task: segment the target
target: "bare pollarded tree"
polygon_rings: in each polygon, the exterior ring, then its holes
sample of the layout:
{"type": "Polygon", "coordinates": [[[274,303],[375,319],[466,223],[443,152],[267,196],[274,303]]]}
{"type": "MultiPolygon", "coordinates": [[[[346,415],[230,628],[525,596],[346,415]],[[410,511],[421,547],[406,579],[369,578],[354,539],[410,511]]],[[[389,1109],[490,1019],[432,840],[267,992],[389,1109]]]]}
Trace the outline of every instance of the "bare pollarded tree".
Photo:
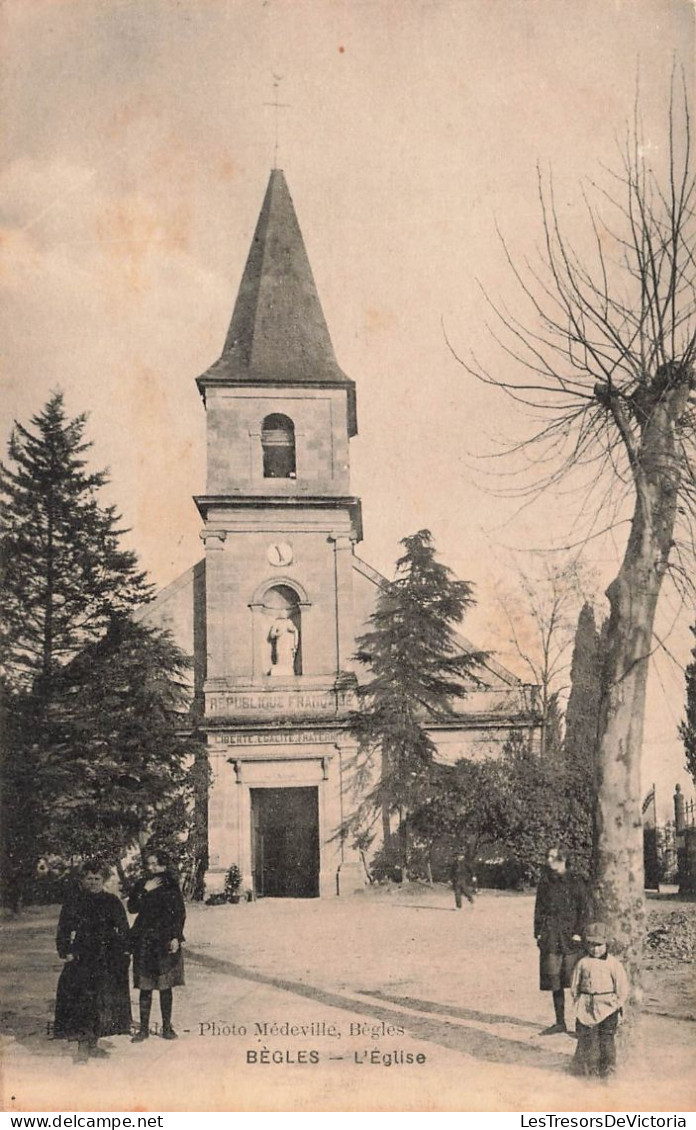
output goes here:
{"type": "Polygon", "coordinates": [[[536,491],[557,483],[579,467],[589,468],[593,483],[606,483],[606,511],[628,506],[629,531],[620,568],[607,590],[610,612],[604,658],[603,691],[597,742],[597,782],[595,911],[610,922],[635,984],[639,986],[644,919],[640,765],[649,659],[654,648],[654,625],[659,596],[668,569],[681,589],[686,588],[696,506],[694,389],[696,342],[695,194],[687,91],[675,98],[673,85],[663,147],[656,147],[654,164],[643,143],[638,112],[622,149],[619,171],[607,173],[606,187],[594,180],[582,191],[590,239],[588,252],[579,253],[561,225],[551,183],[539,175],[543,245],[540,267],[519,264],[502,242],[526,312],[518,316],[486,295],[493,317],[491,332],[506,356],[505,375],[499,375],[474,356],[459,359],[469,373],[504,392],[542,420],[517,450],[533,451],[536,466],[547,469],[534,485],[536,491]]]}
{"type": "Polygon", "coordinates": [[[547,753],[549,731],[554,716],[570,688],[571,657],[575,638],[579,610],[590,596],[595,586],[591,571],[584,568],[574,556],[556,564],[544,559],[531,570],[515,563],[513,589],[496,588],[496,598],[507,627],[508,646],[539,688],[539,707],[541,718],[540,753],[543,760],[547,753]]]}

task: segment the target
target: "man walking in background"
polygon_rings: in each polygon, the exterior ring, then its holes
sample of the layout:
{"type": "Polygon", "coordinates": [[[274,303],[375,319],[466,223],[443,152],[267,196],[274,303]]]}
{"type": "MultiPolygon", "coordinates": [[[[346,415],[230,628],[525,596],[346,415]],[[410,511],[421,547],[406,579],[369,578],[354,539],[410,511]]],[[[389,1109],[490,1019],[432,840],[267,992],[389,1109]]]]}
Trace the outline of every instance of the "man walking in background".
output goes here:
{"type": "Polygon", "coordinates": [[[450,870],[450,876],[454,892],[456,908],[462,909],[462,896],[466,897],[470,904],[473,905],[476,892],[476,879],[471,865],[465,853],[460,851],[453,856],[450,870]]]}

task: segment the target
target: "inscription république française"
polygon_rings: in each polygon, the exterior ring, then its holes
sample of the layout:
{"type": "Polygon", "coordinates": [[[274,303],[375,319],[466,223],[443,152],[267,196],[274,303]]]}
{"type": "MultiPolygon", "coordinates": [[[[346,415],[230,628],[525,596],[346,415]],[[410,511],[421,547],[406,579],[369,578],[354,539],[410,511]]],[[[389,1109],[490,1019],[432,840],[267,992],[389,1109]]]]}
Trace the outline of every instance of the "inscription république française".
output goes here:
{"type": "Polygon", "coordinates": [[[270,691],[260,694],[248,693],[218,694],[208,700],[208,710],[210,714],[234,713],[238,711],[270,712],[274,713],[288,711],[295,713],[299,711],[318,711],[333,715],[338,707],[350,706],[353,701],[352,695],[342,692],[293,693],[289,694],[270,691]]]}

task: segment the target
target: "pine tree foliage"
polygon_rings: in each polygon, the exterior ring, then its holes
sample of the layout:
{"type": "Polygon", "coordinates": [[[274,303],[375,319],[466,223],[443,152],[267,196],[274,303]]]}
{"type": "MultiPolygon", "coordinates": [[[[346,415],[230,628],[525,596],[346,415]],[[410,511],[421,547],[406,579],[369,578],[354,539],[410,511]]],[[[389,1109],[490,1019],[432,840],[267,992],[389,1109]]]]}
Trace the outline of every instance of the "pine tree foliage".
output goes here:
{"type": "Polygon", "coordinates": [[[566,709],[566,722],[564,746],[565,788],[568,822],[565,843],[574,853],[583,870],[588,874],[591,869],[590,858],[593,834],[593,820],[596,790],[597,746],[602,679],[601,666],[601,634],[597,629],[592,605],[586,603],[579,613],[571,665],[571,688],[566,709]]]}
{"type": "Polygon", "coordinates": [[[44,789],[52,794],[41,836],[41,847],[67,857],[98,853],[118,859],[139,842],[149,839],[155,822],[169,824],[170,835],[185,834],[187,808],[193,809],[193,770],[199,746],[191,735],[194,727],[189,715],[190,693],[186,675],[192,661],[164,634],[122,616],[114,616],[103,639],[87,647],[58,675],[48,727],[49,742],[42,756],[41,772],[44,789]]]}
{"type": "Polygon", "coordinates": [[[12,691],[0,680],[0,880],[2,884],[2,904],[19,910],[23,894],[31,880],[38,855],[39,811],[37,792],[39,781],[39,743],[26,740],[36,716],[27,697],[12,691]]]}
{"type": "Polygon", "coordinates": [[[566,734],[565,741],[566,755],[570,761],[593,763],[596,754],[597,732],[601,691],[600,648],[600,636],[596,626],[593,608],[589,603],[585,603],[580,611],[577,624],[571,664],[571,688],[566,709],[566,734]]]}
{"type": "Polygon", "coordinates": [[[37,680],[47,687],[57,670],[87,644],[104,634],[113,611],[125,611],[145,602],[151,592],[132,552],[121,548],[120,518],[114,507],[101,505],[98,494],[108,481],[105,471],[89,471],[86,458],[91,444],[84,439],[86,417],[67,418],[62,395],[55,392],[27,428],[16,422],[9,444],[9,463],[0,467],[0,591],[2,595],[2,620],[0,624],[0,670],[11,689],[37,692],[37,680]]]}
{"type": "Polygon", "coordinates": [[[194,788],[203,791],[187,678],[188,661],[166,636],[133,622],[131,613],[152,595],[133,553],[122,548],[119,514],[99,498],[108,476],[89,470],[85,415],[69,419],[60,393],[55,393],[27,427],[17,423],[10,440],[8,464],[0,466],[0,541],[2,620],[0,627],[0,680],[4,718],[2,750],[3,869],[8,877],[4,896],[16,906],[32,884],[41,855],[70,857],[103,852],[115,860],[151,830],[185,836],[194,788]]]}
{"type": "MultiPolygon", "coordinates": [[[[684,744],[686,760],[685,767],[696,783],[696,645],[691,652],[691,663],[687,666],[685,675],[686,683],[686,720],[680,724],[679,730],[680,736],[684,744]]],[[[691,626],[692,635],[696,636],[696,626],[691,626]]]]}
{"type": "Polygon", "coordinates": [[[431,533],[423,530],[401,541],[405,551],[397,562],[395,579],[382,587],[367,631],[358,641],[357,659],[368,671],[371,677],[359,688],[360,709],[352,718],[352,730],[359,743],[357,760],[358,783],[361,787],[380,765],[379,779],[351,822],[353,830],[362,825],[368,812],[382,811],[385,840],[389,840],[390,818],[395,814],[402,814],[422,800],[429,783],[437,748],[428,733],[428,724],[452,718],[455,702],[464,698],[483,659],[483,653],[464,653],[454,629],[473,602],[472,586],[455,578],[447,567],[437,561],[431,533]]]}

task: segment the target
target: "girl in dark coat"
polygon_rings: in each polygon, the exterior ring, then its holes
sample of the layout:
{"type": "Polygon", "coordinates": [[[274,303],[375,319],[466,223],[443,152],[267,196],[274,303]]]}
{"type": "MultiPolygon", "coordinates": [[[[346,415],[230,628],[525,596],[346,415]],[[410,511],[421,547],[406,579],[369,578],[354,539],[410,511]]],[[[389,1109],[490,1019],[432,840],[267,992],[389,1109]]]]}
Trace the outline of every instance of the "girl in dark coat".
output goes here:
{"type": "Polygon", "coordinates": [[[540,879],[537,889],[534,913],[534,933],[540,952],[540,990],[552,992],[555,1017],[555,1023],[541,1031],[542,1036],[568,1032],[565,1017],[565,989],[570,987],[574,967],[582,953],[581,947],[588,902],[587,892],[584,882],[569,870],[569,852],[560,845],[552,845],[547,853],[547,866],[540,879]]]}
{"type": "Polygon", "coordinates": [[[178,883],[168,870],[168,860],[161,852],[151,851],[145,859],[147,876],[137,883],[128,902],[128,911],[138,915],[131,931],[131,946],[134,962],[134,986],[140,990],[140,1029],[133,1039],[137,1043],[148,1037],[153,990],[159,990],[162,1019],[162,1036],[166,1039],[176,1039],[176,1034],[172,1026],[173,987],[184,984],[183,952],[181,946],[184,939],[185,907],[178,883]]]}
{"type": "Polygon", "coordinates": [[[61,910],[56,939],[58,954],[66,963],[58,981],[53,1037],[78,1041],[78,1061],[85,1062],[89,1056],[106,1056],[106,1052],[97,1046],[98,1037],[130,1033],[131,1015],[128,979],[129,935],[127,918],[120,899],[102,889],[110,871],[93,860],[82,866],[80,886],[66,901],[61,910]]]}

